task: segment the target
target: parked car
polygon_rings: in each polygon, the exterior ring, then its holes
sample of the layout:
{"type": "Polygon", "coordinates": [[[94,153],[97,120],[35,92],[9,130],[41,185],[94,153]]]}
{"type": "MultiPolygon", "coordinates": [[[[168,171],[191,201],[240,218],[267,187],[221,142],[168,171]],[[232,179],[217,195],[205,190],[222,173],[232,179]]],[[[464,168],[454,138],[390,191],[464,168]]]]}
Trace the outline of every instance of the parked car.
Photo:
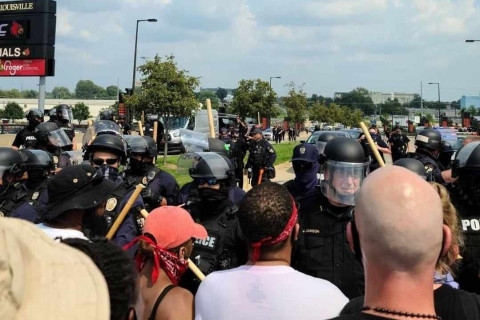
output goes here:
{"type": "MultiPolygon", "coordinates": [[[[312,144],[316,144],[317,141],[319,136],[326,131],[316,131],[312,133],[305,142],[306,143],[312,144]]],[[[329,132],[336,135],[340,137],[346,137],[351,138],[350,134],[348,132],[344,131],[328,131],[329,132]]]]}
{"type": "Polygon", "coordinates": [[[270,141],[273,140],[273,133],[271,128],[268,128],[263,131],[263,138],[270,141]]]}

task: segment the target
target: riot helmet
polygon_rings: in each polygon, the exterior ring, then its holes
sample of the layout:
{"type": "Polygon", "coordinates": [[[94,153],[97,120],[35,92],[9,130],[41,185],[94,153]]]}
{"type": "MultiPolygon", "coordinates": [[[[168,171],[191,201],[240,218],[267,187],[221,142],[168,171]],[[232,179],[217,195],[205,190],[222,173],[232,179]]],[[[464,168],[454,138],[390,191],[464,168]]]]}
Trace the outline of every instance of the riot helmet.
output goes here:
{"type": "Polygon", "coordinates": [[[39,143],[39,147],[53,152],[54,148],[66,148],[72,146],[72,142],[68,137],[64,130],[60,129],[56,123],[52,122],[45,122],[40,124],[35,128],[34,133],[35,137],[39,143]]]}
{"type": "Polygon", "coordinates": [[[107,134],[122,137],[122,130],[118,124],[112,121],[106,120],[101,120],[99,121],[95,121],[92,125],[88,127],[84,134],[82,141],[82,145],[84,150],[88,147],[96,137],[102,135],[107,134]]]}
{"type": "Polygon", "coordinates": [[[108,134],[104,134],[96,137],[91,144],[87,147],[84,155],[84,159],[92,161],[94,152],[99,151],[111,152],[119,157],[119,163],[124,165],[126,164],[127,152],[126,144],[124,140],[118,136],[108,134]]]}
{"type": "Polygon", "coordinates": [[[418,148],[425,149],[429,151],[441,151],[442,147],[441,140],[442,142],[441,134],[438,130],[432,129],[424,129],[418,133],[415,140],[415,144],[418,148]]]}
{"type": "Polygon", "coordinates": [[[50,123],[51,122],[53,122],[58,120],[56,113],[56,107],[55,107],[51,109],[50,109],[48,113],[50,123]]]}
{"type": "Polygon", "coordinates": [[[28,120],[29,126],[31,129],[32,130],[39,124],[43,122],[43,111],[42,113],[39,109],[35,109],[33,108],[28,111],[26,115],[26,119],[28,120]]]}
{"type": "Polygon", "coordinates": [[[27,183],[32,182],[36,184],[43,182],[51,173],[55,171],[55,165],[53,156],[49,153],[45,151],[41,150],[32,150],[24,149],[19,151],[20,152],[24,161],[26,170],[28,174],[28,178],[27,183]]]}
{"type": "Polygon", "coordinates": [[[129,168],[132,173],[145,174],[152,165],[152,161],[151,159],[157,157],[157,146],[153,138],[147,136],[129,135],[124,136],[127,143],[128,150],[130,155],[129,158],[129,168]]]}
{"type": "Polygon", "coordinates": [[[324,151],[326,144],[330,141],[336,138],[338,138],[338,136],[331,132],[324,132],[320,134],[316,142],[316,146],[320,154],[322,154],[324,151]]]}
{"type": "Polygon", "coordinates": [[[8,185],[22,177],[25,172],[25,165],[21,153],[18,151],[8,147],[0,147],[0,177],[2,180],[2,185],[8,185]]]}
{"type": "Polygon", "coordinates": [[[362,146],[356,140],[348,138],[338,137],[328,142],[325,148],[324,153],[321,157],[322,168],[324,179],[321,184],[322,193],[332,202],[342,205],[354,205],[357,194],[363,181],[368,173],[369,163],[365,161],[365,155],[362,146]]]}
{"type": "Polygon", "coordinates": [[[234,177],[234,168],[230,160],[225,156],[212,152],[197,152],[193,153],[184,153],[179,159],[177,164],[178,172],[182,174],[188,173],[193,180],[200,181],[211,181],[215,182],[219,180],[231,182],[234,177]]]}
{"type": "Polygon", "coordinates": [[[105,120],[114,121],[114,114],[112,110],[108,109],[106,110],[104,110],[99,113],[99,120],[105,120]]]}
{"type": "Polygon", "coordinates": [[[466,194],[471,202],[480,208],[480,183],[479,185],[480,177],[480,140],[475,142],[472,142],[462,147],[457,153],[452,166],[452,177],[458,177],[457,183],[459,184],[461,188],[466,194]]]}
{"type": "Polygon", "coordinates": [[[426,179],[428,178],[427,173],[423,164],[418,160],[411,158],[403,158],[394,162],[393,165],[403,167],[415,173],[426,180],[430,181],[432,179],[426,179]]]}
{"type": "Polygon", "coordinates": [[[61,105],[56,106],[55,111],[57,119],[56,120],[63,123],[69,123],[73,121],[73,114],[71,109],[68,105],[64,104],[59,104],[61,105]]]}

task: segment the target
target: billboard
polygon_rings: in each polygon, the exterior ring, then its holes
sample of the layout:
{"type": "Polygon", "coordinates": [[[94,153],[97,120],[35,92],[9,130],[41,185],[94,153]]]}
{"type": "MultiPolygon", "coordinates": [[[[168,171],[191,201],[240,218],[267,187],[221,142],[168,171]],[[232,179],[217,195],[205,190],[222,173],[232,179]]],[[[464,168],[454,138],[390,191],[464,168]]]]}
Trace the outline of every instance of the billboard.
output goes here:
{"type": "Polygon", "coordinates": [[[0,76],[46,76],[48,69],[48,61],[45,59],[33,59],[29,60],[25,59],[18,60],[0,60],[0,76]]]}
{"type": "Polygon", "coordinates": [[[0,2],[0,76],[54,76],[54,52],[56,21],[56,2],[51,0],[31,0],[27,1],[12,1],[0,2]]]}

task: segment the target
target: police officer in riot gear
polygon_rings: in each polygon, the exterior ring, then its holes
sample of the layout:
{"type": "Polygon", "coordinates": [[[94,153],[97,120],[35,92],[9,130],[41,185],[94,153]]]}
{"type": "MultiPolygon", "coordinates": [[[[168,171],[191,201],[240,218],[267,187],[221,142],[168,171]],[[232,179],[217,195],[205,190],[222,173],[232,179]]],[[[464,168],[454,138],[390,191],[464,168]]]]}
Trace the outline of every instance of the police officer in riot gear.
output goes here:
{"type": "Polygon", "coordinates": [[[451,169],[452,163],[452,156],[454,155],[455,151],[452,147],[450,143],[446,141],[442,141],[442,149],[439,155],[438,160],[441,165],[446,169],[451,169]]]}
{"type": "Polygon", "coordinates": [[[263,135],[261,129],[258,128],[253,130],[253,139],[249,145],[249,157],[246,164],[245,168],[246,170],[251,169],[252,176],[251,177],[251,185],[254,186],[263,181],[275,178],[275,170],[273,166],[277,156],[275,151],[268,141],[263,139],[263,135]]]}
{"type": "Polygon", "coordinates": [[[245,137],[241,134],[239,129],[235,128],[233,130],[231,144],[231,158],[234,159],[235,171],[235,177],[237,181],[239,188],[243,189],[243,178],[244,160],[248,147],[246,140],[245,142],[245,137]]]}
{"type": "Polygon", "coordinates": [[[410,140],[407,136],[402,134],[401,128],[397,126],[394,132],[393,132],[388,140],[392,153],[392,161],[394,162],[398,160],[399,159],[404,158],[407,156],[408,148],[409,150],[408,145],[410,141],[410,140]]]}
{"type": "MultiPolygon", "coordinates": [[[[366,158],[370,163],[370,171],[374,171],[380,167],[380,165],[377,160],[373,153],[372,149],[365,135],[362,133],[358,139],[364,150],[365,156],[366,154],[366,158]]],[[[383,161],[385,161],[383,153],[390,154],[391,151],[386,143],[384,142],[379,134],[377,134],[377,129],[374,125],[368,129],[372,139],[383,161]]]]}
{"type": "Polygon", "coordinates": [[[335,133],[329,132],[328,131],[320,134],[317,140],[316,145],[318,149],[319,154],[323,154],[324,152],[325,147],[328,142],[338,137],[338,135],[333,134],[335,133]]]}
{"type": "Polygon", "coordinates": [[[99,113],[99,120],[105,120],[114,121],[114,115],[112,110],[108,109],[106,110],[104,110],[99,113]]]}
{"type": "Polygon", "coordinates": [[[400,166],[405,168],[417,174],[428,181],[431,181],[432,179],[431,175],[427,175],[427,173],[423,164],[419,161],[415,159],[411,158],[401,158],[393,163],[393,165],[400,166]]]}
{"type": "Polygon", "coordinates": [[[439,162],[438,158],[440,153],[442,149],[442,142],[441,135],[439,131],[434,129],[425,129],[417,134],[415,141],[415,145],[417,148],[414,154],[409,154],[409,156],[420,161],[424,166],[428,174],[432,174],[434,181],[442,184],[446,183],[445,179],[447,174],[443,165],[439,162]]]}
{"type": "Polygon", "coordinates": [[[72,147],[68,150],[76,150],[75,139],[75,132],[72,125],[73,115],[71,109],[68,105],[62,104],[55,107],[55,116],[53,120],[52,119],[48,120],[57,124],[59,128],[65,131],[67,135],[72,142],[72,147]]]}
{"type": "Polygon", "coordinates": [[[452,168],[452,175],[459,178],[450,189],[451,200],[460,215],[462,230],[465,236],[465,246],[464,251],[459,254],[463,257],[458,274],[458,280],[461,289],[473,292],[480,294],[480,182],[480,142],[471,142],[459,150],[456,155],[452,168]]]}
{"type": "Polygon", "coordinates": [[[31,149],[35,148],[36,140],[34,133],[36,126],[43,122],[43,113],[38,109],[30,109],[26,115],[26,118],[28,122],[27,126],[18,132],[12,144],[13,149],[27,148],[31,149]]]}
{"type": "MultiPolygon", "coordinates": [[[[97,136],[93,141],[86,149],[84,159],[89,161],[91,165],[98,169],[102,172],[103,177],[114,182],[117,187],[106,203],[106,217],[109,227],[118,216],[133,192],[134,187],[126,183],[121,177],[119,171],[119,165],[126,165],[127,155],[126,144],[124,140],[117,135],[107,134],[103,134],[97,136]]],[[[120,246],[122,246],[132,241],[141,231],[138,222],[138,213],[144,206],[141,196],[139,196],[115,235],[113,241],[120,246]]]]}
{"type": "Polygon", "coordinates": [[[45,122],[40,124],[35,128],[34,133],[37,140],[36,148],[51,153],[53,157],[55,166],[58,164],[61,153],[66,150],[71,150],[72,143],[64,131],[59,128],[56,123],[50,122],[45,122]]]}
{"type": "Polygon", "coordinates": [[[155,166],[153,162],[157,155],[157,147],[155,142],[150,136],[125,136],[129,149],[130,153],[128,169],[124,173],[124,178],[128,184],[135,186],[140,183],[146,187],[142,192],[142,197],[147,211],[150,211],[160,206],[169,205],[176,205],[179,191],[179,187],[174,177],[168,173],[155,166]]]}
{"type": "MultiPolygon", "coordinates": [[[[192,166],[189,170],[190,175],[198,189],[200,201],[192,204],[187,207],[194,220],[205,227],[208,233],[208,239],[195,241],[192,258],[203,273],[208,274],[213,271],[229,269],[238,266],[246,261],[246,250],[241,239],[236,213],[238,208],[229,198],[229,188],[234,182],[234,169],[229,159],[218,154],[209,152],[210,153],[197,153],[198,157],[193,156],[194,161],[192,166]]],[[[196,292],[196,285],[191,283],[187,287],[196,292]]]]}
{"type": "Polygon", "coordinates": [[[362,146],[354,139],[339,137],[328,142],[321,160],[324,164],[322,169],[324,176],[320,189],[313,193],[296,199],[300,205],[299,212],[299,220],[300,228],[299,237],[292,260],[292,265],[298,270],[312,276],[325,279],[336,285],[347,297],[352,298],[363,294],[364,287],[363,268],[351,250],[346,240],[346,227],[348,223],[352,219],[356,196],[365,177],[368,172],[369,163],[365,161],[365,156],[362,146]]]}
{"type": "Polygon", "coordinates": [[[293,169],[295,174],[295,178],[286,182],[285,185],[292,196],[296,199],[302,197],[315,191],[319,183],[318,174],[320,167],[319,160],[319,153],[317,147],[311,144],[304,143],[299,145],[294,148],[292,158],[291,160],[293,169]]]}
{"type": "Polygon", "coordinates": [[[128,135],[131,134],[131,125],[128,123],[126,115],[122,114],[119,114],[117,118],[116,122],[120,127],[121,128],[124,135],[128,135]]]}
{"type": "Polygon", "coordinates": [[[25,165],[21,153],[18,151],[8,147],[0,147],[0,217],[6,216],[10,217],[16,206],[12,204],[12,196],[19,190],[24,189],[19,182],[25,172],[25,165]]]}
{"type": "Polygon", "coordinates": [[[27,179],[10,198],[9,204],[4,205],[13,207],[11,217],[20,218],[34,223],[38,222],[41,212],[44,212],[48,201],[47,188],[47,182],[49,177],[53,175],[55,168],[53,157],[50,153],[40,150],[20,150],[24,162],[27,174],[27,179]]]}

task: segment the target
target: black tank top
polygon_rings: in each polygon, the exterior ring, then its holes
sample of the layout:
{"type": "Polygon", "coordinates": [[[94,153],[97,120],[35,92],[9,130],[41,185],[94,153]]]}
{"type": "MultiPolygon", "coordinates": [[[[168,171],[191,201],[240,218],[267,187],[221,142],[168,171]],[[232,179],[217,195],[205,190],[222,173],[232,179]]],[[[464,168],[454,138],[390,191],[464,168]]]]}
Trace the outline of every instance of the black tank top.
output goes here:
{"type": "Polygon", "coordinates": [[[164,289],[158,297],[155,303],[150,316],[148,319],[149,320],[155,320],[156,315],[158,307],[161,302],[169,291],[175,287],[174,285],[170,285],[165,288],[164,289]]]}

